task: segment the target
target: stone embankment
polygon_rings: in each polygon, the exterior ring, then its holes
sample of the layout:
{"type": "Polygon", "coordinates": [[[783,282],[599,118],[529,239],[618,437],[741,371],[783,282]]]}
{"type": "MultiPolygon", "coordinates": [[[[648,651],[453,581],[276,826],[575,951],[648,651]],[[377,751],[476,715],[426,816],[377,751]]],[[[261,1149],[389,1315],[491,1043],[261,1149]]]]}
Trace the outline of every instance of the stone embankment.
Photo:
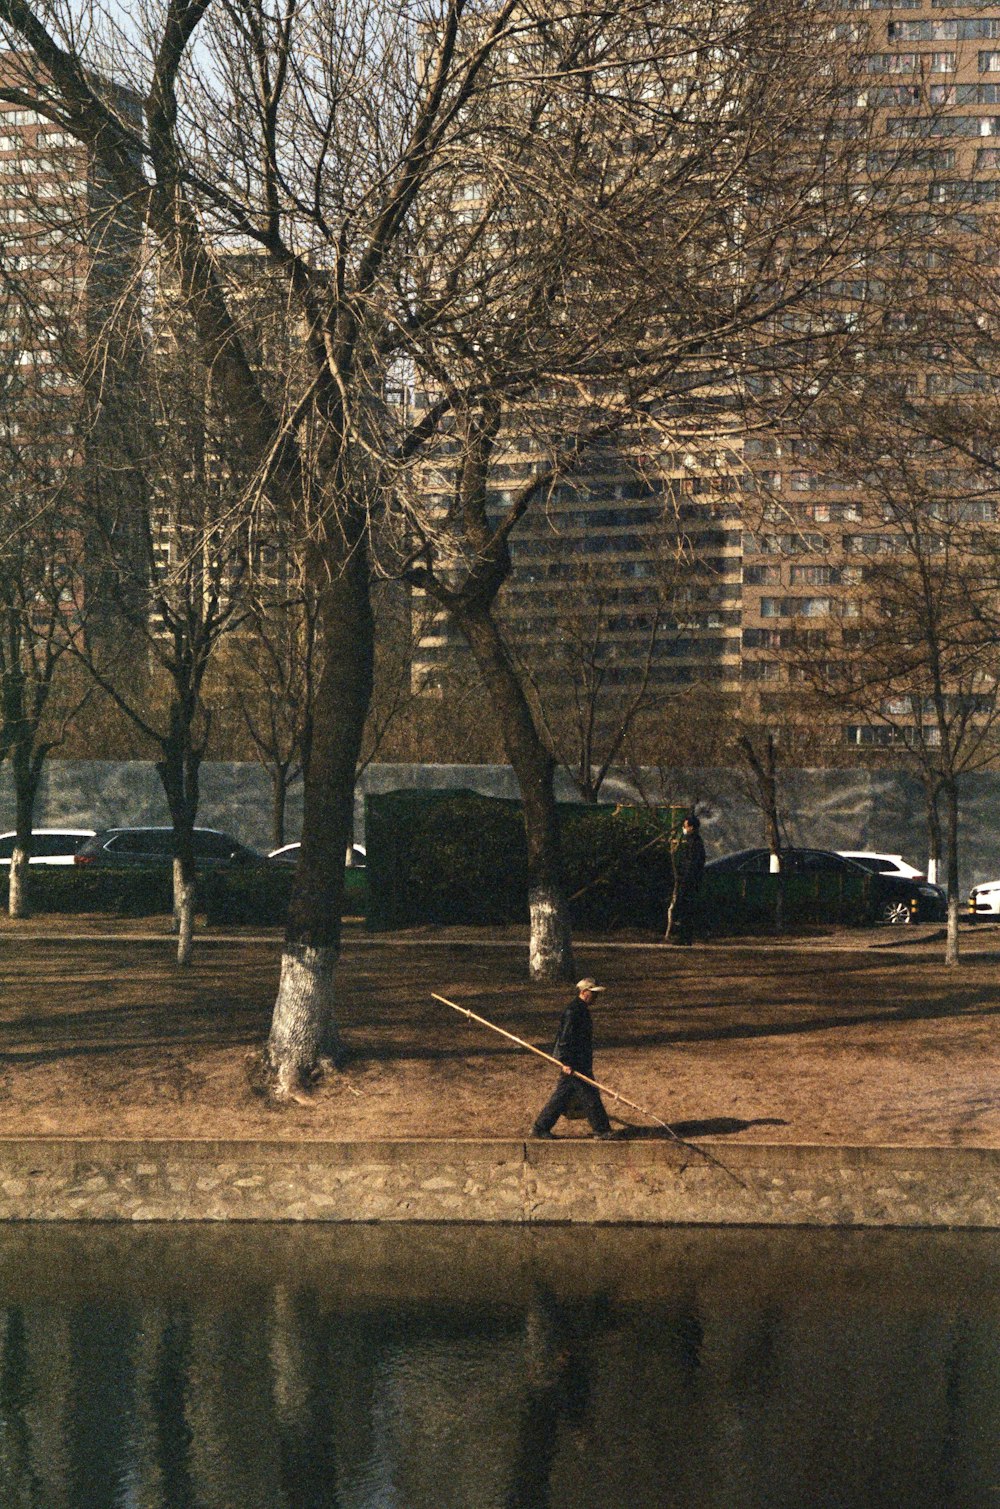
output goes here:
{"type": "Polygon", "coordinates": [[[705,1144],[724,1169],[687,1148],[659,1141],[597,1143],[563,1138],[549,1142],[437,1140],[369,1142],[268,1142],[85,1140],[37,1138],[0,1140],[0,1220],[434,1222],[783,1225],[1000,1228],[1000,1149],[705,1144]]]}

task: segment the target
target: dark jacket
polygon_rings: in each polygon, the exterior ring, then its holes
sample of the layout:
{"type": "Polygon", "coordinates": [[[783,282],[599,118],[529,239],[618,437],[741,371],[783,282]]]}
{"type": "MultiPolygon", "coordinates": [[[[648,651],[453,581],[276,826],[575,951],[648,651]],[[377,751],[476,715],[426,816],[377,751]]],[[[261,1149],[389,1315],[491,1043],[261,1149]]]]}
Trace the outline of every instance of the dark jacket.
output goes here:
{"type": "Polygon", "coordinates": [[[562,1015],[553,1050],[554,1056],[567,1066],[593,1078],[593,1066],[592,1019],[589,1007],[579,996],[574,996],[562,1015]]]}
{"type": "Polygon", "coordinates": [[[677,893],[692,896],[698,893],[701,886],[706,860],[706,851],[699,832],[695,831],[683,836],[675,856],[676,882],[677,893]]]}

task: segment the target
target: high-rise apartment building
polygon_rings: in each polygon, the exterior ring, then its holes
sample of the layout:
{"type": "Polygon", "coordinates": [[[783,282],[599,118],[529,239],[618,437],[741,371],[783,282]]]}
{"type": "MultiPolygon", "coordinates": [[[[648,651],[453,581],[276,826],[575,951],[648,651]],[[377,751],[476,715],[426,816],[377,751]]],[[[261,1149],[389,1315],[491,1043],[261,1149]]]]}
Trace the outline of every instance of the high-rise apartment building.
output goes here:
{"type": "MultiPolygon", "coordinates": [[[[705,682],[719,687],[739,677],[741,528],[737,502],[738,481],[730,455],[707,458],[685,450],[650,457],[626,440],[591,449],[585,468],[559,480],[527,515],[510,540],[513,568],[498,611],[513,647],[548,691],[569,690],[574,670],[600,672],[624,692],[643,683],[650,688],[705,682]]],[[[465,653],[460,636],[445,615],[438,613],[424,629],[415,661],[414,678],[417,687],[432,692],[465,653]]],[[[510,505],[512,493],[532,476],[539,462],[530,437],[509,439],[491,469],[490,495],[498,514],[510,505]]],[[[439,462],[434,468],[438,490],[426,492],[426,504],[443,518],[448,508],[449,468],[439,462]]]]}
{"type": "MultiPolygon", "coordinates": [[[[802,432],[760,425],[740,438],[735,403],[727,418],[728,441],[666,444],[647,455],[645,440],[625,435],[557,483],[511,537],[513,569],[498,606],[512,644],[554,696],[571,689],[566,667],[574,654],[594,656],[597,636],[609,675],[620,685],[709,686],[767,718],[804,704],[803,660],[823,658],[832,626],[848,630],[874,561],[898,548],[891,518],[860,470],[848,475],[802,432]]],[[[856,287],[842,267],[825,293],[811,299],[808,319],[849,318],[852,297],[861,297],[888,369],[906,363],[909,397],[926,405],[985,379],[939,359],[931,329],[912,337],[905,259],[912,255],[922,279],[936,256],[935,239],[973,236],[980,217],[995,216],[1000,199],[1000,2],[959,4],[956,0],[856,0],[829,6],[829,28],[815,38],[817,72],[831,65],[822,43],[856,49],[851,84],[843,99],[844,162],[857,179],[851,194],[874,229],[857,264],[856,287]],[[888,261],[878,266],[880,243],[888,261]]],[[[423,637],[415,666],[416,683],[432,690],[464,653],[455,628],[439,613],[423,637]]],[[[498,511],[541,464],[534,441],[507,436],[490,474],[498,511]]],[[[865,713],[830,712],[832,739],[859,744],[884,742],[892,733],[865,713]]],[[[442,520],[450,508],[448,456],[426,471],[426,501],[442,520]]],[[[994,520],[994,503],[982,495],[974,503],[984,524],[994,520]]],[[[800,237],[794,255],[807,256],[808,240],[800,237]]],[[[836,129],[815,150],[826,151],[836,129]]]]}
{"type": "MultiPolygon", "coordinates": [[[[996,266],[995,206],[1000,198],[1000,3],[959,4],[954,0],[898,0],[894,5],[873,3],[838,8],[835,23],[841,34],[857,33],[867,79],[855,102],[878,109],[876,162],[859,162],[859,181],[871,167],[888,170],[906,188],[895,208],[893,246],[882,269],[870,261],[862,268],[868,291],[888,266],[882,315],[887,370],[894,366],[893,339],[899,339],[899,373],[905,369],[906,396],[915,408],[958,395],[995,391],[995,377],[968,362],[966,371],[946,343],[949,295],[944,244],[968,243],[967,256],[976,261],[975,241],[990,240],[996,266]],[[925,317],[919,336],[910,340],[915,302],[937,260],[941,269],[938,342],[925,317]]],[[[802,661],[824,658],[831,633],[848,634],[873,563],[900,550],[898,519],[862,474],[840,474],[793,434],[747,440],[749,498],[744,513],[752,522],[743,535],[741,684],[766,716],[792,707],[809,677],[802,661]]],[[[955,510],[957,496],[964,514],[988,527],[996,520],[996,503],[971,468],[965,478],[959,469],[929,476],[927,508],[932,532],[934,508],[955,510]]],[[[832,715],[834,738],[855,745],[889,744],[901,735],[890,722],[844,706],[832,715]]],[[[906,708],[885,708],[906,723],[906,708]]]]}
{"type": "MultiPolygon", "coordinates": [[[[143,526],[117,476],[111,489],[104,441],[134,398],[140,293],[137,280],[141,227],[129,207],[120,204],[87,146],[34,109],[0,104],[0,377],[5,395],[0,420],[0,471],[12,507],[20,496],[26,514],[73,496],[88,507],[75,510],[74,530],[86,532],[88,513],[95,535],[115,532],[120,543],[139,539],[143,526]]],[[[75,549],[82,562],[78,596],[86,601],[92,630],[116,617],[115,588],[102,563],[102,550],[75,549]]],[[[107,98],[125,118],[136,115],[139,102],[127,91],[107,83],[107,98]]],[[[0,58],[0,76],[17,85],[18,60],[0,58]]]]}

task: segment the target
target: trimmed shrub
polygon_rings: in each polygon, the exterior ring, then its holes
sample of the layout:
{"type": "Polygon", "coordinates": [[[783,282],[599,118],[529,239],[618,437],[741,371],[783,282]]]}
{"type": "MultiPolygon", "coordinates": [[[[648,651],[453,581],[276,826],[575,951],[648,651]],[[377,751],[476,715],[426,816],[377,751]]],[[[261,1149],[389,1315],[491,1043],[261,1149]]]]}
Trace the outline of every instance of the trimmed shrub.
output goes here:
{"type": "Polygon", "coordinates": [[[784,883],[783,920],[786,925],[841,923],[859,924],[871,921],[871,883],[868,877],[848,877],[832,873],[794,874],[782,877],[773,874],[721,872],[707,870],[699,902],[702,926],[705,931],[721,934],[738,932],[757,933],[774,931],[778,888],[784,883]]]}
{"type": "MultiPolygon", "coordinates": [[[[365,800],[369,888],[369,925],[377,929],[422,924],[500,925],[527,921],[527,860],[521,805],[518,801],[485,797],[473,792],[406,792],[370,796],[365,800]]],[[[565,878],[575,925],[595,928],[662,927],[673,882],[668,843],[673,826],[681,820],[681,810],[560,804],[565,878]]]]}
{"type": "MultiPolygon", "coordinates": [[[[210,872],[199,880],[199,910],[203,910],[210,925],[240,925],[283,926],[286,919],[295,871],[295,866],[274,864],[255,866],[239,866],[210,872]]],[[[365,916],[368,896],[367,872],[364,867],[345,868],[344,916],[365,916]]]]}
{"type": "MultiPolygon", "coordinates": [[[[27,897],[30,910],[39,914],[56,913],[73,914],[95,912],[126,917],[139,917],[170,913],[172,906],[172,875],[170,869],[122,868],[35,865],[29,868],[27,897]]],[[[7,907],[9,871],[5,865],[0,883],[0,906],[7,907]]]]}
{"type": "Polygon", "coordinates": [[[674,881],[670,850],[671,835],[683,820],[685,809],[574,805],[560,809],[565,873],[574,925],[599,930],[629,928],[663,930],[674,881]]]}
{"type": "Polygon", "coordinates": [[[198,879],[198,909],[204,911],[209,925],[247,925],[276,926],[284,924],[294,877],[294,866],[273,864],[237,866],[210,871],[198,879]]]}

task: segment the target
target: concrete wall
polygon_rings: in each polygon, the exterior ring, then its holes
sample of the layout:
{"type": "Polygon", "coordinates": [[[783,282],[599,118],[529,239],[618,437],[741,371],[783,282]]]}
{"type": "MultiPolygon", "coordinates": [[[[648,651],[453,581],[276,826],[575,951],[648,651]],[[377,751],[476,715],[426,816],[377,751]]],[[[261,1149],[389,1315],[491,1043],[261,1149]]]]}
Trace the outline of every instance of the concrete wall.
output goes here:
{"type": "MultiPolygon", "coordinates": [[[[904,772],[852,770],[795,770],[783,776],[783,804],[789,841],[831,848],[868,848],[902,854],[921,867],[926,863],[926,842],[920,785],[904,772]]],[[[159,779],[151,762],[53,761],[48,762],[39,797],[37,825],[106,826],[170,821],[159,779]]],[[[746,798],[740,778],[725,769],[677,773],[665,793],[650,778],[646,795],[697,802],[710,856],[764,842],[760,816],[746,798]]],[[[203,766],[200,823],[224,828],[254,847],[270,849],[270,788],[265,771],[254,763],[209,763],[203,766]]],[[[963,887],[1000,877],[1000,772],[967,776],[962,784],[961,869],[963,887]]],[[[363,793],[405,789],[467,788],[489,795],[517,797],[516,782],[508,766],[370,766],[361,782],[356,811],[356,834],[363,839],[363,793]]],[[[14,807],[8,770],[0,766],[0,829],[12,827],[14,807]]],[[[634,801],[637,793],[625,778],[614,777],[602,793],[607,800],[634,801]]],[[[297,838],[301,822],[300,786],[289,795],[287,834],[297,838]]],[[[567,777],[560,775],[559,795],[571,800],[575,791],[567,777]]]]}
{"type": "Polygon", "coordinates": [[[198,1220],[701,1224],[1000,1228],[1000,1149],[833,1147],[706,1144],[725,1170],[689,1149],[662,1142],[605,1143],[563,1138],[541,1143],[442,1140],[371,1143],[279,1142],[272,1143],[0,1140],[0,1220],[198,1220]]]}

